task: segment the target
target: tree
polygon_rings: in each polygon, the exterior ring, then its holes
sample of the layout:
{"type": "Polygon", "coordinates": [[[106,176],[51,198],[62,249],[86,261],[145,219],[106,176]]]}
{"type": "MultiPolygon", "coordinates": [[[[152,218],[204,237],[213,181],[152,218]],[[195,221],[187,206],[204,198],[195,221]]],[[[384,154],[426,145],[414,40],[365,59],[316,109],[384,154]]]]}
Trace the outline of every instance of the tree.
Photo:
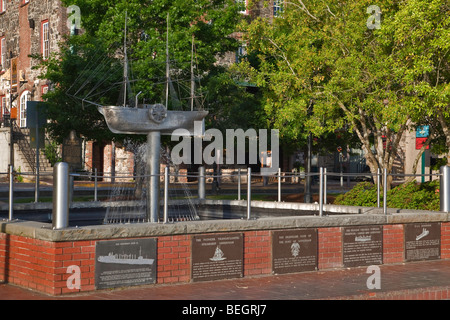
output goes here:
{"type": "MultiPolygon", "coordinates": [[[[287,136],[297,139],[304,139],[308,131],[319,137],[340,129],[357,135],[372,173],[376,173],[378,169],[392,170],[403,134],[415,124],[419,124],[424,115],[433,113],[426,107],[431,101],[436,101],[432,95],[423,96],[424,90],[416,90],[418,75],[424,67],[420,63],[426,57],[435,62],[442,61],[443,53],[436,57],[436,52],[424,51],[407,32],[401,33],[409,41],[398,41],[398,28],[405,25],[403,19],[408,13],[409,6],[424,11],[428,2],[423,0],[407,1],[378,1],[378,7],[373,7],[371,1],[356,1],[350,2],[313,0],[308,1],[294,0],[285,2],[283,17],[274,19],[273,23],[260,18],[243,27],[248,38],[248,50],[259,56],[259,69],[246,66],[248,73],[265,91],[265,109],[275,125],[287,136]],[[410,63],[406,59],[406,52],[419,56],[418,63],[410,63]],[[379,24],[370,24],[374,19],[377,23],[380,13],[383,18],[379,24]]],[[[444,0],[435,2],[435,15],[429,19],[439,24],[436,15],[442,19],[448,16],[444,0]]],[[[430,42],[442,44],[437,38],[445,34],[443,30],[430,35],[430,42]]],[[[409,19],[411,29],[419,28],[420,20],[409,19]]]]}
{"type": "Polygon", "coordinates": [[[439,150],[435,148],[436,153],[448,153],[450,149],[450,87],[449,83],[450,75],[450,6],[448,1],[442,0],[425,1],[421,0],[409,0],[401,8],[394,17],[385,24],[384,35],[385,41],[382,45],[395,48],[395,55],[393,55],[393,64],[396,70],[404,75],[405,87],[405,92],[413,96],[417,97],[418,101],[415,106],[422,113],[421,122],[428,121],[436,139],[443,138],[445,148],[439,150]]]}
{"type": "Polygon", "coordinates": [[[238,45],[237,41],[229,35],[234,31],[239,18],[238,7],[232,0],[209,0],[171,1],[167,0],[129,1],[122,0],[112,1],[62,0],[64,5],[76,5],[80,7],[83,31],[81,35],[71,37],[61,44],[61,50],[50,59],[42,62],[42,78],[47,79],[52,83],[52,89],[45,97],[49,105],[50,131],[53,137],[61,141],[73,129],[88,139],[100,141],[114,139],[122,139],[126,136],[112,135],[107,128],[103,118],[88,101],[100,104],[117,104],[120,100],[120,86],[123,79],[124,42],[126,46],[129,63],[132,93],[128,97],[130,104],[134,103],[135,95],[140,92],[139,100],[154,103],[164,102],[167,21],[169,24],[169,47],[172,80],[181,80],[174,87],[177,96],[171,103],[170,108],[188,108],[188,99],[191,73],[192,44],[195,48],[195,73],[197,82],[201,82],[214,67],[217,57],[236,49],[238,45]],[[125,19],[127,23],[126,42],[124,38],[125,19]]]}
{"type": "MultiPolygon", "coordinates": [[[[72,130],[88,139],[96,141],[109,141],[116,138],[108,129],[102,115],[97,111],[97,107],[91,104],[84,103],[67,92],[75,93],[79,97],[84,97],[96,86],[95,93],[102,92],[110,92],[98,99],[98,103],[115,104],[118,98],[118,92],[108,90],[121,80],[120,74],[108,78],[102,83],[103,73],[112,68],[122,68],[119,61],[108,56],[106,49],[100,41],[85,37],[72,37],[60,44],[60,51],[41,63],[40,67],[42,71],[40,78],[48,80],[50,84],[49,91],[44,96],[47,106],[47,116],[49,121],[46,127],[49,134],[57,143],[62,143],[72,130]],[[86,66],[94,66],[93,61],[100,62],[99,56],[102,62],[95,65],[95,73],[88,70],[86,66]],[[80,86],[75,87],[74,82],[80,86]]],[[[40,55],[35,57],[37,59],[41,59],[40,55]]]]}

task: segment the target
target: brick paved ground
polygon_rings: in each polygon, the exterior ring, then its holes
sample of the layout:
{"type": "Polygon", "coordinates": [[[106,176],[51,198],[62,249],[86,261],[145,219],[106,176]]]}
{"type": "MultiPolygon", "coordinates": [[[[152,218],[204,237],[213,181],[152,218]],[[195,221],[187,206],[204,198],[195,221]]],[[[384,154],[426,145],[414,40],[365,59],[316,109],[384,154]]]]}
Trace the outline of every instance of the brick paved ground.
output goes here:
{"type": "Polygon", "coordinates": [[[448,299],[450,295],[450,260],[434,260],[436,261],[420,262],[380,266],[381,284],[381,289],[367,289],[367,280],[372,274],[366,273],[366,267],[271,276],[226,280],[211,282],[201,282],[178,285],[150,285],[124,289],[95,291],[91,293],[84,293],[54,297],[41,294],[14,286],[6,284],[0,284],[0,300],[191,300],[195,302],[210,300],[232,300],[236,301],[247,300],[283,300],[350,299],[358,300],[375,299],[421,299],[425,300],[448,299]]]}

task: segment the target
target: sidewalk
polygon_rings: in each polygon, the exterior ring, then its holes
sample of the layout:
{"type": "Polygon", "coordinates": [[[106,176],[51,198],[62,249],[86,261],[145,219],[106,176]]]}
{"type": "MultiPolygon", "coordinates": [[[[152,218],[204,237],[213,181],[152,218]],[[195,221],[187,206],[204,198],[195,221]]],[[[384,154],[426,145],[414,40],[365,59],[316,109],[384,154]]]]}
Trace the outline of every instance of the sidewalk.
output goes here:
{"type": "Polygon", "coordinates": [[[406,264],[386,265],[380,265],[381,289],[367,289],[367,280],[374,273],[366,273],[366,267],[300,273],[283,275],[236,279],[211,282],[201,282],[177,285],[151,285],[122,289],[97,291],[88,293],[81,293],[56,297],[45,295],[7,284],[0,284],[0,300],[178,300],[191,301],[197,304],[207,301],[224,300],[231,300],[238,303],[248,300],[260,301],[271,300],[317,300],[331,299],[360,300],[375,299],[379,300],[392,299],[412,300],[411,299],[431,300],[450,299],[450,260],[435,260],[422,262],[411,262],[406,264]]]}

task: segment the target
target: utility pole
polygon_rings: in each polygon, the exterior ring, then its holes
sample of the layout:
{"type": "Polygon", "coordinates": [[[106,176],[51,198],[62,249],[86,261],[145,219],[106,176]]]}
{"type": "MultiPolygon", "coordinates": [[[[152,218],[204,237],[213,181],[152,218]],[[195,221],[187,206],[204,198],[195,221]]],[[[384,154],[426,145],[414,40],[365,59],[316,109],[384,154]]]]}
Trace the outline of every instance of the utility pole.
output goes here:
{"type": "Polygon", "coordinates": [[[12,75],[10,75],[9,86],[9,102],[10,122],[10,164],[14,169],[14,129],[13,131],[14,123],[15,119],[13,119],[12,108],[13,99],[12,92],[12,78],[11,80],[12,75]]]}

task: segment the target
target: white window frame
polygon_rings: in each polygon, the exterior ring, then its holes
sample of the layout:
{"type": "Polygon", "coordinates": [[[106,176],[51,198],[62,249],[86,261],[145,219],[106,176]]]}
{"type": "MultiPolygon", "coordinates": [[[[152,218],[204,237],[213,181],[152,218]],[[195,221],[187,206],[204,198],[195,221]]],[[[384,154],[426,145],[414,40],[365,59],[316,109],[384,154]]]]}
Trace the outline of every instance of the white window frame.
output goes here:
{"type": "Polygon", "coordinates": [[[1,114],[3,118],[5,114],[9,114],[9,109],[7,109],[6,100],[6,95],[2,95],[1,97],[0,95],[0,102],[1,114]]]}
{"type": "Polygon", "coordinates": [[[0,0],[0,13],[5,12],[6,10],[6,0],[0,0]]]}
{"type": "Polygon", "coordinates": [[[49,21],[47,20],[45,21],[43,21],[41,25],[42,35],[42,55],[44,60],[49,58],[50,52],[50,36],[49,21]]]}
{"type": "Polygon", "coordinates": [[[27,104],[26,102],[30,100],[30,91],[27,90],[23,92],[20,97],[19,107],[20,115],[20,126],[21,128],[25,128],[27,125],[27,104]]]}
{"type": "Polygon", "coordinates": [[[236,63],[239,63],[247,54],[247,47],[245,43],[242,43],[238,48],[236,52],[236,63]]]}
{"type": "MultiPolygon", "coordinates": [[[[1,67],[0,71],[4,71],[6,68],[6,39],[5,37],[1,37],[0,40],[0,61],[1,67]]],[[[3,0],[0,0],[1,1],[3,0]]]]}
{"type": "Polygon", "coordinates": [[[284,0],[273,0],[273,16],[276,17],[277,17],[283,12],[284,8],[283,9],[284,0]]]}
{"type": "Polygon", "coordinates": [[[240,6],[244,6],[245,10],[241,10],[240,13],[246,15],[248,14],[247,5],[248,5],[248,1],[246,0],[235,0],[237,4],[238,2],[240,6]]]}

